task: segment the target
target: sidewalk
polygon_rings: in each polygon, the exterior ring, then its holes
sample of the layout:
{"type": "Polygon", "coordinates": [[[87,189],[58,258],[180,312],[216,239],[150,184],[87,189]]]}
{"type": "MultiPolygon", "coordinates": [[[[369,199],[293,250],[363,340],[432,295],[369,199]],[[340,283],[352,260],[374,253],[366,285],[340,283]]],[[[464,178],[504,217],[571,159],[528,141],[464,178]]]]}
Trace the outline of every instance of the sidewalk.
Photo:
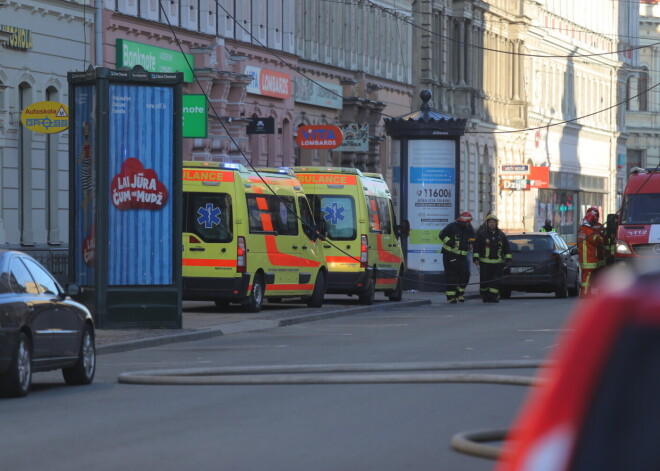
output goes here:
{"type": "MultiPolygon", "coordinates": [[[[363,312],[396,309],[406,309],[427,304],[446,304],[445,292],[417,292],[409,291],[404,293],[402,302],[391,302],[381,293],[376,293],[376,300],[372,306],[359,305],[356,296],[351,297],[344,295],[327,295],[324,304],[321,308],[310,308],[301,302],[265,303],[262,311],[258,313],[243,313],[238,305],[232,305],[225,308],[218,308],[211,302],[183,301],[182,329],[132,329],[128,330],[96,329],[96,338],[97,354],[115,353],[171,343],[190,341],[243,332],[255,331],[312,321],[356,314],[363,312]]],[[[472,276],[466,290],[466,299],[479,298],[478,273],[473,270],[472,276]]]]}

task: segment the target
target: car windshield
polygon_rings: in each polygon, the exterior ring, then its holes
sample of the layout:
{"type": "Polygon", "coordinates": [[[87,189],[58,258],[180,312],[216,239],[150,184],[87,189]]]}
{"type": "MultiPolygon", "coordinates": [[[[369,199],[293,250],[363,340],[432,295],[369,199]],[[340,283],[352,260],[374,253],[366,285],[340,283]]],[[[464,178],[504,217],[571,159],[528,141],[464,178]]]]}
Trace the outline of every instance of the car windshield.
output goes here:
{"type": "Polygon", "coordinates": [[[511,252],[543,251],[553,250],[553,242],[546,236],[542,236],[526,235],[524,236],[509,236],[508,238],[511,252]]]}
{"type": "Polygon", "coordinates": [[[645,194],[639,193],[637,194],[628,195],[622,209],[622,220],[624,224],[656,224],[660,223],[660,194],[645,194]]]}

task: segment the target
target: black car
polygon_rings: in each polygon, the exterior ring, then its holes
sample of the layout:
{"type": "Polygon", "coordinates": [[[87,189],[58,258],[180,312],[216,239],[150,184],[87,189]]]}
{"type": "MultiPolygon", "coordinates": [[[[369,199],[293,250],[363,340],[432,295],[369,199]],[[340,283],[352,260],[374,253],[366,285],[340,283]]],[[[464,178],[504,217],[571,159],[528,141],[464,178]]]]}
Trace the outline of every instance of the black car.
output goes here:
{"type": "Polygon", "coordinates": [[[580,289],[580,272],[576,247],[569,248],[563,239],[555,232],[526,232],[507,235],[512,256],[512,266],[505,273],[500,286],[500,297],[505,299],[510,297],[512,291],[555,293],[558,298],[564,298],[568,296],[578,296],[580,289]]]}
{"type": "Polygon", "coordinates": [[[33,258],[21,252],[0,250],[0,395],[24,397],[29,391],[33,372],[62,369],[65,383],[75,385],[90,384],[94,379],[96,361],[94,327],[92,316],[86,308],[70,298],[80,292],[80,287],[72,283],[64,290],[47,270],[33,258]]]}

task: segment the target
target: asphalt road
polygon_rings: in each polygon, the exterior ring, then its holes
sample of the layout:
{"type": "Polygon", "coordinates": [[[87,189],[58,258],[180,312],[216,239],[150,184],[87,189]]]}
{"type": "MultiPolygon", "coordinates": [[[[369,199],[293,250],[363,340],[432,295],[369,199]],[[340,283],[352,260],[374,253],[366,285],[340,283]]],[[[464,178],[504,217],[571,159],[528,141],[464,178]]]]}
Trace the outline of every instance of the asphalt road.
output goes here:
{"type": "MultiPolygon", "coordinates": [[[[542,360],[551,351],[576,300],[539,295],[522,295],[495,305],[474,301],[459,305],[433,304],[406,310],[377,311],[280,328],[100,356],[95,384],[87,387],[66,387],[58,373],[35,374],[33,391],[26,399],[0,399],[2,469],[23,470],[258,470],[426,470],[477,471],[493,469],[493,461],[458,453],[450,448],[450,439],[457,431],[508,428],[527,392],[527,387],[483,384],[386,384],[242,386],[153,386],[118,384],[116,376],[125,371],[254,365],[329,364],[522,360],[542,360]]],[[[530,376],[535,372],[530,369],[479,372],[530,376]]]]}

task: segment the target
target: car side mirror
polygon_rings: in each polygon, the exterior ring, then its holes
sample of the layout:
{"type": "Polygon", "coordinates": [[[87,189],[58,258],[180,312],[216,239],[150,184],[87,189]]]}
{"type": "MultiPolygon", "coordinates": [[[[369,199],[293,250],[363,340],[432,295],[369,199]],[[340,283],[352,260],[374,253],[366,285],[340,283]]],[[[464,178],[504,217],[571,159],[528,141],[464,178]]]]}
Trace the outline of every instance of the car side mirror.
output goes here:
{"type": "Polygon", "coordinates": [[[569,250],[570,255],[577,255],[578,253],[578,248],[574,246],[572,246],[569,250]]]}
{"type": "Polygon", "coordinates": [[[81,286],[75,283],[70,283],[65,285],[65,289],[64,291],[66,296],[73,297],[77,296],[81,294],[82,294],[83,290],[81,286]]]}
{"type": "Polygon", "coordinates": [[[614,235],[617,233],[618,225],[618,215],[616,214],[609,214],[607,215],[606,224],[606,230],[608,234],[614,235]]]}
{"type": "Polygon", "coordinates": [[[403,220],[401,224],[396,226],[395,231],[397,238],[402,237],[400,236],[407,237],[408,237],[410,233],[410,225],[408,220],[403,220]]]}
{"type": "Polygon", "coordinates": [[[327,228],[324,220],[320,220],[315,226],[304,224],[304,231],[307,236],[310,240],[314,242],[318,239],[324,240],[327,236],[327,228]]]}

